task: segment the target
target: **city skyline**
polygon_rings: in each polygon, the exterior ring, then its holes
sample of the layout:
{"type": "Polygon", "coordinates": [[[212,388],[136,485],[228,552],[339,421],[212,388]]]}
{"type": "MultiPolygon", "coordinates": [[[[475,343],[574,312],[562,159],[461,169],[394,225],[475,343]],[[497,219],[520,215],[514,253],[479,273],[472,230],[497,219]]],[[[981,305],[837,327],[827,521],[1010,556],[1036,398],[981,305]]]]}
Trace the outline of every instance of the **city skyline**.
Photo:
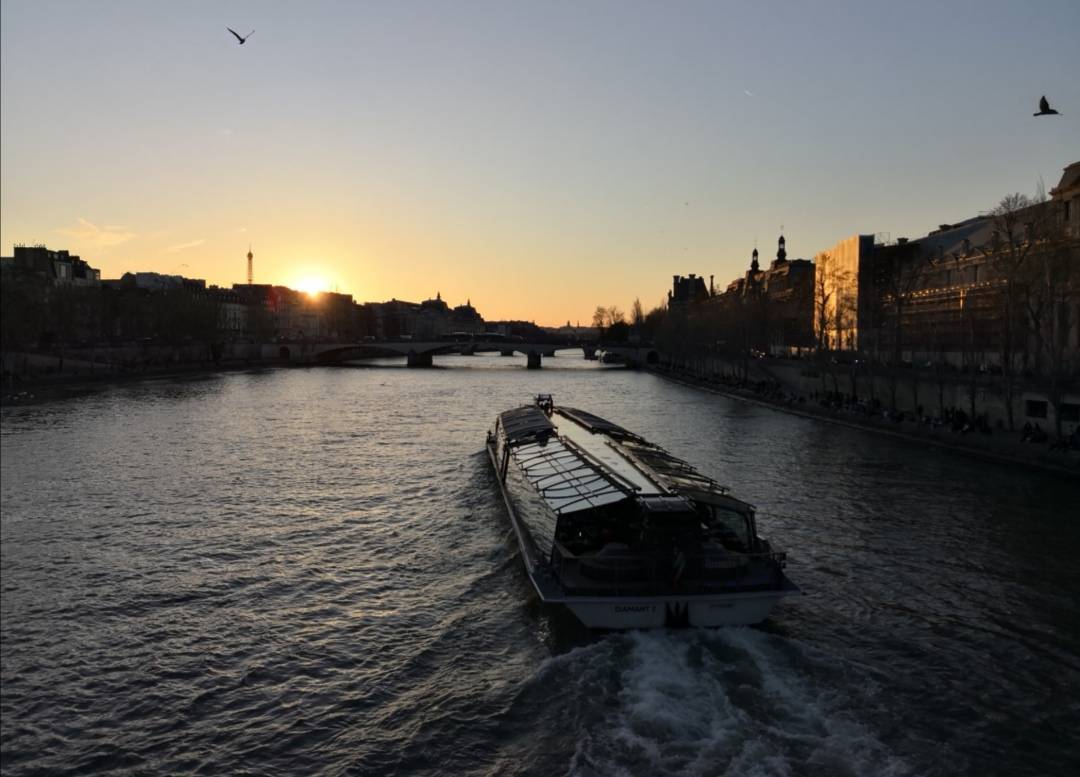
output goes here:
{"type": "Polygon", "coordinates": [[[809,257],[857,231],[917,237],[941,223],[985,212],[1008,192],[1049,188],[1076,155],[1080,57],[1069,40],[1080,22],[1076,4],[1044,3],[1035,14],[1016,3],[866,9],[681,5],[678,15],[645,5],[540,8],[517,4],[398,8],[237,4],[224,12],[209,3],[175,7],[120,3],[94,8],[65,3],[5,3],[2,7],[2,151],[0,244],[41,243],[78,253],[109,278],[139,270],[198,277],[222,286],[244,281],[248,244],[254,246],[256,282],[340,290],[360,300],[468,298],[492,319],[520,318],[546,325],[588,320],[597,304],[654,306],[673,274],[697,273],[724,283],[744,271],[754,244],[768,257],[783,224],[792,257],[809,257]],[[1043,92],[1063,116],[1032,118],[1043,92]],[[224,28],[260,31],[242,49],[224,28]],[[1015,56],[1017,33],[1041,46],[1015,56]]]}

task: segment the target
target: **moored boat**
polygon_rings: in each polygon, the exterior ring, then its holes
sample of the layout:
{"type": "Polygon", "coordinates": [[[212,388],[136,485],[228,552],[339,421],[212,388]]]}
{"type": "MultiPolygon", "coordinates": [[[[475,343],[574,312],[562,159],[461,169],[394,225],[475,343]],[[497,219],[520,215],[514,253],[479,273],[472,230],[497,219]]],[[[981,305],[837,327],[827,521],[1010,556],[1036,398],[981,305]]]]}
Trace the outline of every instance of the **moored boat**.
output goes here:
{"type": "Polygon", "coordinates": [[[541,600],[566,606],[587,627],[606,629],[653,628],[684,625],[705,627],[752,624],[764,620],[780,598],[800,591],[785,575],[786,556],[757,534],[754,507],[732,496],[729,490],[658,446],[613,423],[580,409],[556,406],[549,395],[539,395],[535,404],[501,412],[487,439],[487,448],[517,537],[526,571],[541,600]]]}

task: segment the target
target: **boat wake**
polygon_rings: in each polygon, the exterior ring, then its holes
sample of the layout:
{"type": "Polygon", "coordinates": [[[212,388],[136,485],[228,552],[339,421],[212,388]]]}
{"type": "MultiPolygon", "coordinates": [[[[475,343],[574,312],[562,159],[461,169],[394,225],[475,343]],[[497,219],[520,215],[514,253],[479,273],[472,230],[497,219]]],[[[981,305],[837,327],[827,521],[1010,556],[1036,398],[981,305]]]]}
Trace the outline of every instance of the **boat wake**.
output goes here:
{"type": "Polygon", "coordinates": [[[837,682],[850,671],[786,639],[748,629],[728,629],[714,632],[637,632],[611,636],[601,642],[554,659],[547,671],[583,670],[577,691],[606,694],[606,698],[592,701],[606,712],[593,721],[583,717],[568,775],[806,775],[906,775],[912,770],[885,747],[859,712],[876,706],[872,684],[867,686],[864,699],[836,690],[852,684],[837,682]],[[612,659],[622,668],[608,688],[596,682],[612,659]]]}

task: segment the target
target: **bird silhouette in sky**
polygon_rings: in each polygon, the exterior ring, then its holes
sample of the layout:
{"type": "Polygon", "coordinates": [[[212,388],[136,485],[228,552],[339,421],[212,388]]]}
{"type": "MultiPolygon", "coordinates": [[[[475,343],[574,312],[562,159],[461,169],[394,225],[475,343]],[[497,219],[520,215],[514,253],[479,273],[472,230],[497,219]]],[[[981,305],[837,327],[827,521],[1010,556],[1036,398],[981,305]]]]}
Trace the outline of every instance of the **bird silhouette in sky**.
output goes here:
{"type": "Polygon", "coordinates": [[[235,31],[227,27],[226,29],[236,37],[238,41],[239,45],[243,45],[248,38],[255,32],[253,30],[245,36],[241,36],[235,31]]]}
{"type": "Polygon", "coordinates": [[[1060,115],[1058,111],[1050,108],[1047,98],[1043,95],[1039,102],[1039,112],[1033,114],[1033,116],[1048,115],[1060,115]]]}

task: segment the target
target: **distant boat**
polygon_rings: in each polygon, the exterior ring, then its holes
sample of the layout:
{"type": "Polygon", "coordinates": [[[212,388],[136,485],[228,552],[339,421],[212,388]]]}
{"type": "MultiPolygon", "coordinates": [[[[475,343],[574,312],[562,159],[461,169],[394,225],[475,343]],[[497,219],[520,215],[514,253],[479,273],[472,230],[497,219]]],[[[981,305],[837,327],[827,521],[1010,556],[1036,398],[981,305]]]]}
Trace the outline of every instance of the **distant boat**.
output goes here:
{"type": "Polygon", "coordinates": [[[565,605],[586,627],[604,629],[742,625],[762,622],[781,598],[801,591],[785,574],[786,555],[757,534],[754,508],[668,452],[619,426],[582,410],[556,406],[549,395],[540,395],[535,404],[500,413],[486,443],[531,582],[543,602],[565,605]]]}

